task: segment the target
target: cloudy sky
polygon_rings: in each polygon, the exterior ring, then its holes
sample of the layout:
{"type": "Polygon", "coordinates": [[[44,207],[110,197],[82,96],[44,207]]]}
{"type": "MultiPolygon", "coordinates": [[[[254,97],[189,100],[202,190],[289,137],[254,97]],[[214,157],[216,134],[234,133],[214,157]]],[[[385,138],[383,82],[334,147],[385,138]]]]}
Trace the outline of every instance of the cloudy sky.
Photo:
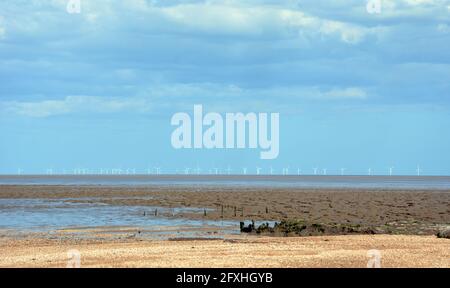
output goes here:
{"type": "Polygon", "coordinates": [[[288,168],[310,175],[314,168],[327,168],[328,174],[335,174],[345,167],[348,174],[365,174],[370,167],[374,173],[386,174],[391,166],[396,174],[415,174],[419,164],[423,174],[450,174],[450,0],[381,0],[381,13],[367,13],[366,1],[356,0],[265,0],[184,1],[168,0],[81,0],[81,14],[68,14],[66,8],[68,0],[18,0],[0,2],[0,173],[44,173],[49,169],[59,172],[80,168],[89,169],[134,168],[141,171],[153,167],[162,167],[166,173],[198,166],[204,169],[231,167],[238,174],[242,167],[288,168]],[[280,112],[280,154],[276,160],[259,160],[259,150],[174,150],[170,142],[171,131],[170,119],[174,112],[186,111],[192,114],[193,104],[202,104],[207,112],[280,112]]]}

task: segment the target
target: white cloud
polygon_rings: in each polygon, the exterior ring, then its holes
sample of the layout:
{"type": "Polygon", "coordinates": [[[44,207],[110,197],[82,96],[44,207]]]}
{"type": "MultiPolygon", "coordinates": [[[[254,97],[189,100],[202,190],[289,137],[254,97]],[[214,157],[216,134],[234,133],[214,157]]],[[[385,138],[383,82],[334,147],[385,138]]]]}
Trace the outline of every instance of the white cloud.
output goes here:
{"type": "Polygon", "coordinates": [[[161,6],[149,1],[136,0],[130,1],[83,1],[83,12],[79,15],[68,15],[64,12],[66,1],[56,0],[52,2],[44,2],[34,1],[42,5],[35,11],[19,12],[13,16],[16,20],[9,19],[9,24],[14,26],[16,32],[29,33],[48,33],[54,31],[54,27],[59,26],[63,32],[81,30],[83,35],[91,33],[107,33],[117,28],[130,27],[149,32],[157,31],[167,33],[205,34],[242,36],[296,37],[300,34],[311,38],[335,36],[345,43],[357,43],[368,34],[376,34],[380,31],[352,23],[322,18],[302,11],[299,6],[291,7],[284,5],[270,5],[232,1],[209,1],[186,4],[176,4],[161,6]]]}
{"type": "Polygon", "coordinates": [[[423,5],[435,5],[439,3],[445,2],[445,1],[427,0],[402,0],[402,2],[406,3],[406,4],[414,6],[423,5]]]}
{"type": "Polygon", "coordinates": [[[276,102],[281,98],[302,99],[366,99],[368,95],[365,89],[361,87],[341,87],[323,88],[315,86],[290,86],[251,88],[246,88],[233,84],[197,83],[178,84],[174,83],[173,84],[157,85],[146,89],[143,93],[139,94],[139,98],[150,98],[154,101],[157,99],[171,99],[176,98],[180,100],[187,99],[200,99],[208,97],[219,100],[222,99],[240,99],[240,101],[245,101],[245,99],[257,99],[266,98],[271,99],[276,102]]]}
{"type": "Polygon", "coordinates": [[[52,116],[86,112],[103,113],[113,113],[130,111],[135,112],[145,112],[149,110],[149,103],[141,99],[125,99],[109,98],[93,96],[68,96],[61,100],[46,100],[31,102],[20,102],[16,101],[2,102],[0,107],[5,111],[23,116],[34,117],[47,117],[52,116]]]}
{"type": "Polygon", "coordinates": [[[333,89],[325,92],[321,94],[324,98],[331,99],[366,99],[368,95],[367,95],[366,91],[358,87],[348,87],[350,88],[338,89],[333,89]]]}
{"type": "Polygon", "coordinates": [[[372,97],[368,90],[357,86],[379,87],[387,84],[393,87],[377,90],[381,98],[412,101],[441,96],[445,81],[431,73],[429,66],[417,71],[410,69],[395,75],[399,79],[407,79],[408,84],[394,85],[391,77],[375,75],[389,75],[393,64],[405,62],[449,62],[445,48],[449,39],[438,34],[448,31],[448,21],[442,19],[442,13],[448,16],[447,1],[397,1],[383,0],[383,12],[379,15],[368,15],[364,0],[332,1],[320,0],[289,4],[284,1],[265,0],[217,1],[157,1],[140,0],[120,1],[84,1],[81,15],[68,15],[65,10],[66,0],[39,1],[33,0],[26,4],[22,1],[0,1],[0,9],[5,18],[0,23],[7,31],[6,41],[14,44],[1,47],[7,58],[0,62],[0,74],[9,78],[0,85],[1,98],[25,100],[8,103],[9,110],[17,114],[40,116],[85,112],[141,111],[141,107],[167,107],[199,100],[210,103],[240,100],[238,104],[257,101],[267,103],[268,107],[279,103],[287,106],[300,99],[315,101],[335,100],[358,101],[372,97]],[[423,81],[435,84],[425,96],[406,97],[411,85],[416,86],[423,81]],[[79,100],[85,104],[77,104],[74,98],[36,101],[35,94],[51,99],[63,95],[94,95],[106,97],[79,100]],[[389,91],[396,88],[406,91],[391,97],[389,91]],[[121,104],[113,105],[105,102],[120,99],[121,104]],[[130,95],[134,97],[127,100],[120,95],[130,95]],[[408,17],[420,14],[420,18],[408,17]],[[437,17],[430,20],[430,15],[437,17]]]}
{"type": "Polygon", "coordinates": [[[248,109],[263,104],[267,107],[276,107],[280,110],[289,111],[297,109],[292,103],[297,103],[297,100],[314,100],[318,101],[337,100],[364,100],[368,96],[365,90],[359,87],[350,87],[325,89],[317,87],[301,86],[258,88],[244,88],[231,84],[196,83],[186,84],[175,84],[157,85],[150,87],[133,97],[125,98],[119,98],[91,96],[70,96],[57,100],[46,100],[22,102],[18,101],[8,101],[0,102],[0,110],[4,112],[27,117],[46,117],[71,114],[75,115],[85,113],[94,114],[107,114],[128,112],[133,113],[158,113],[166,109],[183,109],[197,103],[201,103],[215,107],[220,111],[227,109],[248,109]]]}
{"type": "Polygon", "coordinates": [[[427,18],[431,20],[436,20],[437,18],[444,19],[449,19],[450,15],[446,14],[445,8],[450,2],[449,0],[400,0],[402,1],[394,0],[382,0],[382,13],[376,16],[379,18],[386,18],[393,19],[397,18],[401,19],[408,18],[427,18]]]}
{"type": "Polygon", "coordinates": [[[5,37],[6,31],[5,27],[3,27],[3,23],[4,21],[2,16],[0,16],[0,39],[3,39],[5,37]]]}
{"type": "Polygon", "coordinates": [[[307,14],[297,9],[290,9],[274,6],[254,5],[256,6],[239,5],[234,2],[231,4],[194,4],[178,5],[165,8],[152,8],[158,10],[171,21],[179,24],[186,28],[200,31],[223,34],[254,35],[260,35],[269,34],[281,36],[291,36],[297,34],[307,35],[314,39],[318,35],[327,36],[338,35],[343,42],[350,43],[357,43],[367,34],[374,33],[377,31],[365,27],[339,21],[324,19],[307,14]]]}
{"type": "Polygon", "coordinates": [[[445,34],[450,33],[450,26],[446,24],[440,24],[437,26],[437,30],[440,32],[445,34]]]}

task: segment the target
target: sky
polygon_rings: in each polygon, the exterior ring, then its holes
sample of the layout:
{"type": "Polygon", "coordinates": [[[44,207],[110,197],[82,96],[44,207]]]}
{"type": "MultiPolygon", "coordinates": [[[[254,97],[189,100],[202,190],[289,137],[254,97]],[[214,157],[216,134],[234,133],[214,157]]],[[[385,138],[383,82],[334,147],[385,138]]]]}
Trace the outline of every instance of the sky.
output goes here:
{"type": "Polygon", "coordinates": [[[80,0],[82,13],[67,13],[68,0],[0,0],[0,174],[79,173],[80,169],[94,173],[110,169],[152,174],[157,166],[162,173],[182,173],[198,167],[203,174],[215,169],[235,173],[255,173],[257,166],[264,173],[280,173],[282,168],[289,168],[289,173],[312,174],[316,167],[320,173],[335,174],[367,174],[370,167],[372,174],[389,174],[391,167],[394,175],[417,174],[418,165],[421,175],[450,175],[450,0],[381,0],[380,13],[369,13],[363,0],[308,1],[280,0],[168,1],[148,0],[80,0]],[[194,104],[202,104],[204,112],[231,113],[280,113],[280,149],[277,159],[261,160],[258,149],[174,149],[171,144],[171,116],[178,112],[193,113],[194,104]]]}

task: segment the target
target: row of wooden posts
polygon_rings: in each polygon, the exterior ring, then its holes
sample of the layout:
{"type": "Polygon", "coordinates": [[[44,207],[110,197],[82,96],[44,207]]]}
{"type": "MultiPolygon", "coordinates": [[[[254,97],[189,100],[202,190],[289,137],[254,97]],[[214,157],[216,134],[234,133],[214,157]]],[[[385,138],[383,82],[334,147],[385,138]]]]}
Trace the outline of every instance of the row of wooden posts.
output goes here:
{"type": "MultiPolygon", "coordinates": [[[[241,212],[241,217],[244,217],[244,207],[242,207],[239,209],[238,210],[237,206],[231,206],[233,208],[234,212],[234,217],[237,217],[237,213],[238,211],[241,212]]],[[[147,216],[151,215],[158,216],[158,209],[156,209],[152,212],[154,213],[149,213],[146,211],[145,210],[143,216],[147,216]]],[[[230,206],[227,206],[221,205],[221,215],[222,219],[224,216],[224,212],[226,207],[229,208],[230,206]]],[[[205,207],[203,213],[206,218],[207,215],[207,211],[205,207]]],[[[267,206],[265,209],[265,213],[268,214],[269,212],[269,210],[267,206]]]]}
{"type": "MultiPolygon", "coordinates": [[[[223,218],[224,216],[225,208],[233,208],[234,214],[234,218],[235,216],[236,218],[239,211],[241,215],[239,216],[244,217],[244,207],[241,207],[239,210],[237,206],[229,206],[219,205],[221,206],[220,211],[221,209],[221,217],[223,218]]],[[[267,206],[265,209],[265,213],[268,214],[269,212],[269,210],[267,206]]],[[[208,210],[204,209],[204,216],[207,216],[207,211],[208,210]]]]}

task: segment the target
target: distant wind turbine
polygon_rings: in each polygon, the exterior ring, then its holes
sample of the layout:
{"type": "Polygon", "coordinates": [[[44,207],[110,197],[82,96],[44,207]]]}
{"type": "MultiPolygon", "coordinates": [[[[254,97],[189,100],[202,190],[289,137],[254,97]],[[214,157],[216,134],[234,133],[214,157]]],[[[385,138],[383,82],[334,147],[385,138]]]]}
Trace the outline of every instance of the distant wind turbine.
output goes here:
{"type": "Polygon", "coordinates": [[[261,168],[260,167],[256,167],[256,174],[259,175],[260,175],[261,168]]]}
{"type": "Polygon", "coordinates": [[[229,165],[226,170],[228,176],[229,175],[230,175],[232,171],[232,170],[229,165]]]}
{"type": "Polygon", "coordinates": [[[389,175],[392,176],[393,174],[393,169],[396,167],[389,167],[389,175]]]}

